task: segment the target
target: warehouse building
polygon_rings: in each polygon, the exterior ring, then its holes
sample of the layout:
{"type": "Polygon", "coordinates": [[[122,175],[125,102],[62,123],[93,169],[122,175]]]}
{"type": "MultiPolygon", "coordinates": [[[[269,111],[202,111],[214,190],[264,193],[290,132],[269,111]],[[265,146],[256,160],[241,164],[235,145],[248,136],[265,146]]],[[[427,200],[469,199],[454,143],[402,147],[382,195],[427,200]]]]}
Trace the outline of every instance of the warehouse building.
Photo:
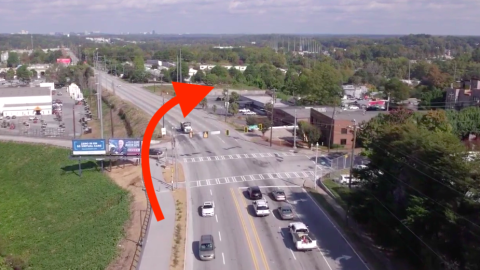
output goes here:
{"type": "Polygon", "coordinates": [[[52,97],[50,87],[20,87],[18,88],[0,88],[0,113],[4,116],[19,116],[42,115],[52,115],[52,97]]]}

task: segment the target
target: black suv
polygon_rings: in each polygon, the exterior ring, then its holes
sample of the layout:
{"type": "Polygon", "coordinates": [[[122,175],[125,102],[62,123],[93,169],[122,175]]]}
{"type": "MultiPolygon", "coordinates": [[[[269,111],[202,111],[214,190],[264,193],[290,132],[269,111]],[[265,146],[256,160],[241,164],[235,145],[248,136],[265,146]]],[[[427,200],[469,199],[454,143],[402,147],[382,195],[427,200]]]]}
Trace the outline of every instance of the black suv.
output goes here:
{"type": "Polygon", "coordinates": [[[250,199],[258,200],[263,198],[263,196],[259,187],[257,186],[252,186],[254,187],[249,187],[247,190],[248,194],[250,199]]]}

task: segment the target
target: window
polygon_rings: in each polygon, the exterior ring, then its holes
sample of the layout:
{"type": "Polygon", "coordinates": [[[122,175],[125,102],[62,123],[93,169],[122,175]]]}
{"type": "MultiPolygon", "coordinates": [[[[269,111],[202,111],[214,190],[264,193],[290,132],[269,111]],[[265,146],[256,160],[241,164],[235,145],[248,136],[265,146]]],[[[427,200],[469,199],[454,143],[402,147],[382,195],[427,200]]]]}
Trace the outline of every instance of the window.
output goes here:
{"type": "Polygon", "coordinates": [[[347,134],[348,132],[347,128],[342,128],[341,130],[341,134],[347,134]]]}
{"type": "Polygon", "coordinates": [[[347,139],[341,139],[340,142],[341,145],[346,145],[347,141],[347,139]]]}

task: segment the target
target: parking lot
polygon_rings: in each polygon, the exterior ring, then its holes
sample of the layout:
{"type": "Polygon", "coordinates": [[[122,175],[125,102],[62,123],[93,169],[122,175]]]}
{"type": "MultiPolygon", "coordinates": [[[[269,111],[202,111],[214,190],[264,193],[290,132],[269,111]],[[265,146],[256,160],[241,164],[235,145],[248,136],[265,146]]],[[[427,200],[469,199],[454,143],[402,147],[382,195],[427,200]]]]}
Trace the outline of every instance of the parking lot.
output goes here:
{"type": "Polygon", "coordinates": [[[74,112],[75,114],[75,133],[77,138],[82,132],[82,126],[79,120],[86,115],[83,105],[75,105],[75,102],[67,94],[65,88],[56,90],[62,94],[53,97],[53,101],[58,100],[62,102],[61,111],[61,119],[57,118],[56,114],[50,115],[22,116],[9,118],[5,117],[0,121],[0,134],[15,136],[56,137],[74,138],[74,112]]]}

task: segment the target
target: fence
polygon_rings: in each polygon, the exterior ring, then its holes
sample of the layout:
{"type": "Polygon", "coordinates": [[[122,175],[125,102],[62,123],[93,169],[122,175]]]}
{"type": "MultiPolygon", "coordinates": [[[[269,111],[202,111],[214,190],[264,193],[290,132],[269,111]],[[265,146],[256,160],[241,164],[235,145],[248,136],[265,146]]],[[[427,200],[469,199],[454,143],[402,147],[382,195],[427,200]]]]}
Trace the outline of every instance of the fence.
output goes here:
{"type": "Polygon", "coordinates": [[[147,208],[145,211],[145,215],[142,224],[141,231],[140,235],[138,239],[135,253],[133,257],[132,263],[130,267],[130,270],[135,270],[139,268],[140,263],[143,250],[144,242],[144,240],[150,224],[151,215],[152,211],[150,201],[149,201],[147,193],[145,191],[145,194],[147,198],[147,208]]]}
{"type": "Polygon", "coordinates": [[[2,128],[1,130],[0,128],[0,135],[19,136],[35,137],[48,138],[58,138],[69,139],[73,138],[72,134],[65,133],[63,129],[55,128],[49,128],[43,129],[39,128],[21,129],[13,129],[15,130],[6,129],[2,128]]]}

